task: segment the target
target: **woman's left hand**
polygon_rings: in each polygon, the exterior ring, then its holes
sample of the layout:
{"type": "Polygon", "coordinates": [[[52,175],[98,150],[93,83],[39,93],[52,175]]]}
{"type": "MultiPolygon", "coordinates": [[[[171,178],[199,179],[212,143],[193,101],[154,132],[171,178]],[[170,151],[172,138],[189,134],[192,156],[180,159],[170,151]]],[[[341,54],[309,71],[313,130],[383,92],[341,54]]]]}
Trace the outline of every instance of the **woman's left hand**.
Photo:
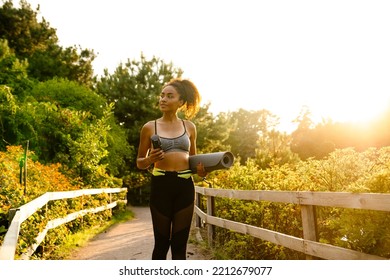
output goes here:
{"type": "Polygon", "coordinates": [[[197,175],[204,178],[205,177],[206,177],[208,173],[207,172],[204,167],[203,163],[198,163],[197,166],[197,175]]]}

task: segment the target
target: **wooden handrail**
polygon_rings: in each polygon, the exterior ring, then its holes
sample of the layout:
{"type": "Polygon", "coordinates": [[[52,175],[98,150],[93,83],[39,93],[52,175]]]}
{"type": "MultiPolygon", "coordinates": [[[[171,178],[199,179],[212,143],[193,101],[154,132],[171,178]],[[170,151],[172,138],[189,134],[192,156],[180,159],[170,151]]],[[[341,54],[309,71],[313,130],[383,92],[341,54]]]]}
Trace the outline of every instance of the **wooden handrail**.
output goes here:
{"type": "MultiPolygon", "coordinates": [[[[15,253],[21,224],[38,210],[50,201],[55,200],[75,198],[85,195],[93,195],[105,193],[118,193],[123,191],[127,191],[127,188],[106,188],[102,189],[84,189],[72,191],[58,192],[49,192],[44,194],[32,201],[18,208],[14,216],[6,234],[2,245],[0,249],[0,260],[13,260],[15,257],[15,253]]],[[[66,217],[49,221],[45,229],[39,233],[35,244],[31,245],[26,254],[22,255],[24,259],[29,258],[44,238],[48,230],[75,219],[89,213],[94,213],[112,208],[116,206],[116,202],[109,203],[110,204],[95,208],[85,210],[70,214],[66,217]]]]}
{"type": "Polygon", "coordinates": [[[364,193],[322,192],[300,191],[270,191],[248,190],[240,190],[205,188],[196,186],[195,190],[197,194],[195,212],[197,216],[197,226],[201,224],[200,219],[204,221],[208,226],[208,232],[209,243],[212,244],[213,230],[213,226],[221,227],[262,239],[306,254],[310,259],[312,256],[325,259],[344,260],[358,259],[362,260],[385,259],[381,257],[367,254],[356,251],[335,246],[321,243],[316,240],[317,233],[315,217],[315,206],[324,206],[349,208],[382,211],[390,211],[390,194],[364,193]],[[214,197],[220,197],[234,199],[298,204],[301,205],[301,212],[303,228],[303,239],[262,228],[220,218],[214,216],[214,212],[208,208],[213,204],[211,201],[214,197]],[[207,197],[207,214],[200,209],[200,200],[199,195],[203,195],[207,197]]]}
{"type": "Polygon", "coordinates": [[[205,188],[196,186],[196,192],[206,196],[230,198],[245,200],[263,201],[298,204],[301,205],[307,205],[324,206],[348,208],[362,209],[382,211],[390,211],[390,194],[366,193],[329,192],[297,191],[275,191],[253,190],[239,190],[223,189],[205,188]]]}

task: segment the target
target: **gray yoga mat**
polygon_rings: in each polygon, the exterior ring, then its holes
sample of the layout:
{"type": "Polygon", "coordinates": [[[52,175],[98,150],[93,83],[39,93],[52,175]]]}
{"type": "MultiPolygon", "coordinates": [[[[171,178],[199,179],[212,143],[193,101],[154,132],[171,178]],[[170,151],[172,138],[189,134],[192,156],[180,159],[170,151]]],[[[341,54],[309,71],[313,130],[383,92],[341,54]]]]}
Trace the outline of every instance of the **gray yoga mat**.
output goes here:
{"type": "Polygon", "coordinates": [[[200,154],[192,156],[189,157],[190,167],[193,173],[197,173],[197,167],[198,163],[202,162],[204,166],[206,171],[209,172],[216,170],[223,169],[227,169],[231,167],[234,161],[234,157],[232,153],[230,152],[216,152],[214,153],[200,154]]]}

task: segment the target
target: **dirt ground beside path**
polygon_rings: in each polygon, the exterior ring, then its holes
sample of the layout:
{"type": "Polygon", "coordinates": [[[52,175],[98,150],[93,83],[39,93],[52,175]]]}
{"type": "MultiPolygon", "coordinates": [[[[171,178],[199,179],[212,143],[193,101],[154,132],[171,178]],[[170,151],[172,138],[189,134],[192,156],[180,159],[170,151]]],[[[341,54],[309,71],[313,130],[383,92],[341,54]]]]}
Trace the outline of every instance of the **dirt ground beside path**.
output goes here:
{"type": "MultiPolygon", "coordinates": [[[[136,216],[130,221],[115,225],[105,232],[98,235],[88,242],[87,245],[76,250],[68,259],[75,260],[150,260],[154,243],[150,211],[148,207],[130,207],[136,216]]],[[[189,242],[187,249],[187,260],[206,260],[211,259],[210,254],[203,248],[199,245],[189,242]]],[[[170,259],[170,251],[167,258],[170,259]]]]}

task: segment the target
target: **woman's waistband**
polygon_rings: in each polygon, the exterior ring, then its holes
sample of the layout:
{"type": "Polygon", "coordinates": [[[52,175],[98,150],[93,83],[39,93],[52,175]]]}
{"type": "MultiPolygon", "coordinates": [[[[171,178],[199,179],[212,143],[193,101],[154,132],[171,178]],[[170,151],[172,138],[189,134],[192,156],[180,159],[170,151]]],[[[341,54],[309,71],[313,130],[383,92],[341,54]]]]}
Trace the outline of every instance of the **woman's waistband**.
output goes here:
{"type": "Polygon", "coordinates": [[[191,170],[173,171],[166,171],[155,167],[154,169],[153,167],[152,175],[155,176],[172,176],[181,178],[186,179],[188,179],[193,175],[191,170]]]}

